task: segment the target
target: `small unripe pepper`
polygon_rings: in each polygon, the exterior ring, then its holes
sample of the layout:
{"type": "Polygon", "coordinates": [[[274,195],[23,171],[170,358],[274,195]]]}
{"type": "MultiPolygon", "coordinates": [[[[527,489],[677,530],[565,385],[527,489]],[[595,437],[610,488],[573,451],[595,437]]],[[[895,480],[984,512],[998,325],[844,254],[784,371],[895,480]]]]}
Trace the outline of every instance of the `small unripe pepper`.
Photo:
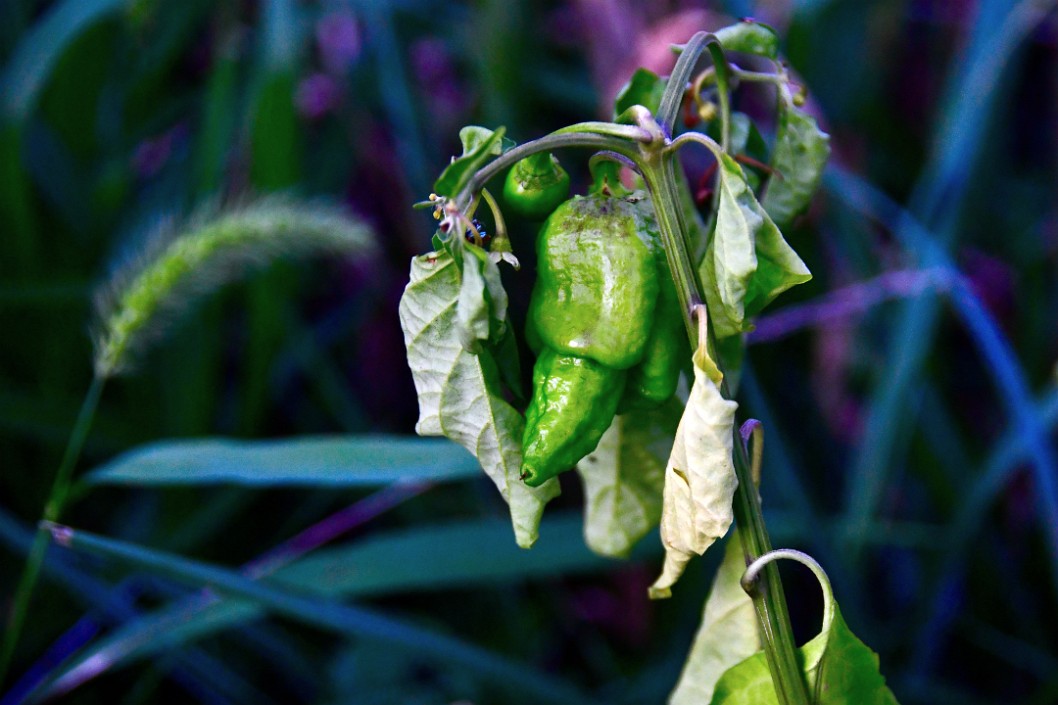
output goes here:
{"type": "Polygon", "coordinates": [[[570,178],[554,156],[548,153],[537,153],[519,161],[508,171],[503,190],[505,203],[518,215],[529,220],[543,220],[559,205],[569,197],[570,178]]]}
{"type": "Polygon", "coordinates": [[[664,402],[673,394],[687,349],[679,307],[649,202],[642,196],[617,197],[602,194],[573,198],[558,207],[543,226],[537,241],[538,273],[529,308],[526,336],[539,354],[534,371],[532,400],[527,411],[523,450],[523,480],[534,487],[573,465],[595,448],[620,406],[627,409],[648,407],[664,402]]]}

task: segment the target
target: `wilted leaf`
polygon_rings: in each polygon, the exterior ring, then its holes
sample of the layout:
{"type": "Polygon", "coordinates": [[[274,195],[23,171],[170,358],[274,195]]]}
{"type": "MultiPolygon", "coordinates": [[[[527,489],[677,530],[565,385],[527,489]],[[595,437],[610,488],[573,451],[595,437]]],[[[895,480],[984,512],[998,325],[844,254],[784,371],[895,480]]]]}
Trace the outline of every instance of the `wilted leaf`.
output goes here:
{"type": "Polygon", "coordinates": [[[680,417],[682,405],[674,398],[658,409],[632,412],[616,416],[595,450],[578,463],[577,470],[585,487],[585,540],[590,548],[601,555],[622,557],[627,555],[636,542],[657,525],[660,518],[666,461],[680,417]]]}
{"type": "Polygon", "coordinates": [[[416,429],[420,435],[445,435],[471,451],[508,502],[518,544],[527,548],[535,542],[544,505],[559,493],[558,482],[553,480],[536,489],[528,488],[520,479],[522,459],[521,439],[525,425],[521,415],[502,398],[497,367],[488,349],[473,355],[461,345],[457,311],[462,285],[458,267],[448,253],[436,252],[415,258],[412,263],[411,278],[400,304],[400,315],[409,361],[419,398],[420,416],[416,429]]]}
{"type": "Polygon", "coordinates": [[[649,591],[652,598],[669,597],[670,590],[693,555],[700,555],[719,538],[726,534],[733,520],[732,501],[737,482],[732,460],[734,420],[737,403],[724,398],[719,387],[721,373],[702,347],[694,355],[694,381],[688,402],[678,428],[665,476],[661,536],[666,552],[663,571],[649,591]]]}
{"type": "Polygon", "coordinates": [[[728,537],[723,561],[719,568],[705,604],[701,623],[678,683],[669,699],[669,705],[697,705],[710,702],[718,679],[731,667],[760,650],[761,646],[755,610],[752,601],[740,584],[746,565],[737,529],[728,537]]]}
{"type": "Polygon", "coordinates": [[[817,188],[830,153],[829,135],[820,130],[814,117],[797,107],[783,103],[781,110],[772,167],[778,172],[770,178],[762,198],[762,204],[774,221],[782,226],[787,225],[808,206],[817,188]]]}
{"type": "Polygon", "coordinates": [[[806,266],[783,238],[778,228],[761,206],[748,185],[741,167],[725,153],[719,160],[720,171],[716,227],[699,270],[703,283],[711,320],[718,338],[733,335],[752,329],[747,319],[758,313],[780,293],[795,285],[809,280],[811,275],[806,266]]]}
{"type": "Polygon", "coordinates": [[[473,244],[460,242],[458,248],[462,253],[462,278],[458,305],[459,335],[465,349],[477,353],[483,340],[498,344],[506,331],[508,297],[502,283],[498,265],[490,259],[485,251],[473,244]]]}

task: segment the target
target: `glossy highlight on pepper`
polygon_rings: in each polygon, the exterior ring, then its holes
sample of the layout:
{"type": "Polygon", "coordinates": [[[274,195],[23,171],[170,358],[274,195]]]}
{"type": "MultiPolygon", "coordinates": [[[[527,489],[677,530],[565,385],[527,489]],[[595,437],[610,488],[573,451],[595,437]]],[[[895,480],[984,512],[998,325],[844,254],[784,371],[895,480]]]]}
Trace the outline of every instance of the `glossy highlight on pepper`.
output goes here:
{"type": "Polygon", "coordinates": [[[534,371],[532,400],[526,414],[527,425],[523,439],[523,480],[532,487],[575,465],[581,458],[593,451],[618,411],[649,408],[665,402],[674,392],[686,350],[679,307],[649,201],[640,193],[620,198],[600,193],[586,197],[575,197],[558,207],[541,229],[537,242],[538,274],[529,309],[527,336],[539,355],[534,371]]]}

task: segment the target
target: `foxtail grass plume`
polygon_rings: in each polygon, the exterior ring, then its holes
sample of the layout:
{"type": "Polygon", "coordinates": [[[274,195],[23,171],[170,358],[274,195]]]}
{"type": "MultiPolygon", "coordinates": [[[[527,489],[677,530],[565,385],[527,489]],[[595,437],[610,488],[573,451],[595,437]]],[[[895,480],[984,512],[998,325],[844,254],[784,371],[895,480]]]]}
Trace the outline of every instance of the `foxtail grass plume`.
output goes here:
{"type": "Polygon", "coordinates": [[[227,207],[204,209],[179,226],[170,222],[160,227],[147,252],[116,271],[96,295],[95,370],[98,377],[109,377],[127,370],[136,354],[163,335],[170,325],[202,297],[262,265],[279,259],[324,254],[353,254],[374,251],[374,242],[370,228],[331,205],[270,196],[227,207]]]}

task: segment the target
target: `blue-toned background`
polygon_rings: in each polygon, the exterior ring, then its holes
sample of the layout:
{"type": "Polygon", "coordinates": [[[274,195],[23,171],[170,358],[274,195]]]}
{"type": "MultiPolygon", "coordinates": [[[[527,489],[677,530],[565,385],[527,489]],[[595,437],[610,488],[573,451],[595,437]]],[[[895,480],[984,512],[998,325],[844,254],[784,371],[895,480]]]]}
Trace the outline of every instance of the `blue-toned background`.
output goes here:
{"type": "MultiPolygon", "coordinates": [[[[787,236],[816,275],[812,282],[781,298],[751,336],[741,410],[764,421],[767,436],[762,496],[775,543],[812,552],[830,573],[849,625],[881,655],[882,668],[901,703],[1052,703],[1058,701],[1058,485],[1053,427],[1058,418],[1058,45],[1055,3],[1041,0],[782,0],[704,3],[618,0],[432,2],[405,0],[212,2],[205,0],[8,0],[0,5],[0,537],[0,619],[6,619],[29,539],[92,373],[92,293],[113,267],[139,250],[159,218],[184,216],[202,204],[273,191],[329,198],[371,226],[378,246],[375,255],[278,264],[205,300],[129,373],[108,385],[78,470],[81,475],[147,442],[206,435],[248,440],[326,434],[411,434],[418,411],[396,312],[412,256],[429,249],[433,220],[413,208],[458,146],[461,125],[503,126],[521,142],[575,121],[608,118],[612,97],[636,66],[667,72],[670,44],[749,14],[778,28],[791,66],[809,87],[809,105],[832,136],[833,160],[813,209],[787,236]]],[[[459,456],[416,446],[401,461],[410,473],[424,454],[450,473],[448,481],[387,486],[321,480],[310,486],[93,484],[76,496],[63,520],[95,533],[249,574],[313,545],[304,530],[319,524],[327,546],[274,572],[274,585],[369,611],[320,612],[320,623],[246,603],[219,609],[165,570],[134,569],[67,550],[51,550],[0,703],[17,703],[38,684],[65,673],[63,703],[359,703],[542,702],[660,703],[673,685],[689,645],[717,556],[697,562],[666,604],[644,600],[662,551],[652,535],[629,562],[604,561],[582,547],[579,484],[569,477],[532,553],[517,550],[496,490],[459,456]],[[406,644],[455,637],[476,649],[461,667],[406,644]]],[[[819,592],[807,571],[784,567],[796,630],[806,640],[818,629],[819,592]]],[[[397,451],[309,447],[325,472],[349,460],[373,468],[397,451]]],[[[526,306],[532,272],[506,278],[515,308],[526,306]]],[[[583,189],[585,165],[572,153],[562,161],[583,189]]],[[[515,230],[514,250],[530,256],[533,232],[515,230]]],[[[220,471],[238,473],[245,456],[231,455],[220,471]]],[[[706,165],[687,163],[693,181],[706,165]]]]}

